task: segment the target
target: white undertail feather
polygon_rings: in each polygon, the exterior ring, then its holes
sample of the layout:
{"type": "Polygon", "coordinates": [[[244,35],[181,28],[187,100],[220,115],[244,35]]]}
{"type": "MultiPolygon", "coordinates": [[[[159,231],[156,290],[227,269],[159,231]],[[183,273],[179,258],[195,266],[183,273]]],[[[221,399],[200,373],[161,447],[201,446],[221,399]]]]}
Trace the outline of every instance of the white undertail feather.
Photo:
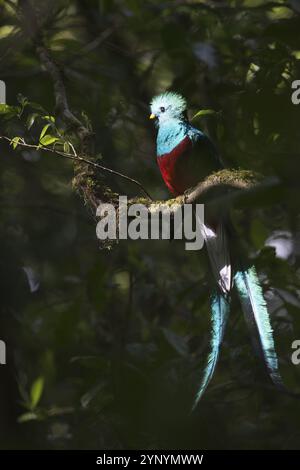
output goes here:
{"type": "Polygon", "coordinates": [[[230,292],[232,283],[232,272],[226,231],[223,223],[219,223],[216,230],[207,225],[202,222],[201,225],[201,231],[204,238],[213,273],[214,276],[219,287],[224,294],[230,292]]]}

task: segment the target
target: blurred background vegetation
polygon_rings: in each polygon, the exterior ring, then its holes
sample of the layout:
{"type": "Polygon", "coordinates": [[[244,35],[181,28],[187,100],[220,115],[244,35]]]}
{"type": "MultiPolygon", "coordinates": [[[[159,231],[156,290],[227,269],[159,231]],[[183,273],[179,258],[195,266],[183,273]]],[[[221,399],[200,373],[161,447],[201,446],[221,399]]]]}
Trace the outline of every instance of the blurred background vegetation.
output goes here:
{"type": "MultiPolygon", "coordinates": [[[[198,409],[191,416],[190,409],[208,351],[210,325],[208,291],[209,283],[204,254],[185,251],[182,241],[122,241],[110,251],[100,250],[95,233],[95,222],[71,186],[73,164],[57,156],[1,144],[0,243],[0,337],[7,345],[7,366],[0,366],[0,448],[7,448],[190,449],[238,448],[277,449],[300,448],[300,400],[278,393],[268,382],[253,351],[240,307],[235,299],[216,374],[198,409]]],[[[32,2],[43,22],[44,39],[63,73],[72,111],[88,116],[95,132],[97,152],[103,156],[103,164],[139,180],[157,198],[169,198],[155,162],[155,130],[148,120],[150,97],[169,88],[187,97],[191,116],[204,107],[218,112],[194,121],[214,139],[229,167],[257,170],[267,176],[277,176],[279,183],[256,196],[236,201],[232,212],[245,248],[257,263],[270,309],[282,374],[291,390],[300,390],[300,368],[291,363],[291,341],[300,338],[299,297],[299,188],[300,108],[291,103],[291,81],[300,78],[300,1],[229,0],[225,1],[53,0],[49,2],[32,2]]],[[[21,0],[0,1],[0,78],[7,83],[7,104],[16,106],[24,96],[54,114],[53,82],[40,64],[20,14],[21,0]]],[[[23,134],[22,119],[12,124],[2,115],[1,135],[23,134]]],[[[137,195],[135,187],[113,177],[111,184],[123,194],[137,195]]],[[[41,122],[34,122],[32,132],[41,132],[41,122]]]]}

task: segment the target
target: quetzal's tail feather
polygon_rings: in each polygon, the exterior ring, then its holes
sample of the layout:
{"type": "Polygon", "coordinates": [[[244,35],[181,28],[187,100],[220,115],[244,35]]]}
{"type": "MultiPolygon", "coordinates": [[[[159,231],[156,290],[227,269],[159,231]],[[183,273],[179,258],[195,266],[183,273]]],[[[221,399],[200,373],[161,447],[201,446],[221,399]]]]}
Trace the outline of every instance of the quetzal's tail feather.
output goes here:
{"type": "Polygon", "coordinates": [[[272,381],[276,386],[282,390],[285,390],[278,367],[278,360],[274,345],[273,332],[266,304],[256,271],[254,266],[237,271],[234,277],[234,282],[238,292],[245,317],[248,325],[252,329],[256,330],[259,341],[260,350],[262,354],[267,370],[272,381]]]}
{"type": "Polygon", "coordinates": [[[202,380],[195,398],[193,408],[194,410],[207,387],[213,375],[218,359],[221,345],[229,312],[229,305],[228,298],[232,283],[232,278],[231,265],[228,247],[226,232],[223,222],[219,223],[214,227],[199,220],[200,228],[205,241],[208,255],[213,275],[217,285],[217,289],[211,298],[211,350],[208,357],[206,367],[203,375],[202,380]]]}
{"type": "Polygon", "coordinates": [[[229,312],[229,302],[223,294],[217,292],[212,295],[211,302],[212,333],[211,340],[211,350],[208,357],[206,366],[201,383],[198,389],[193,406],[193,410],[197,405],[208,385],[213,375],[217,362],[222,341],[229,312]]]}

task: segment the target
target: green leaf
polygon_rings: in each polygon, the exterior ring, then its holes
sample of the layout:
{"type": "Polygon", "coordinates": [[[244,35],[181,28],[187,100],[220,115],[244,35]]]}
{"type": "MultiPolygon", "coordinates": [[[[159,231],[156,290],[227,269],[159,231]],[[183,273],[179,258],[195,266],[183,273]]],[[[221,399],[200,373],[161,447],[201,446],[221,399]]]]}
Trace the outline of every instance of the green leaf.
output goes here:
{"type": "Polygon", "coordinates": [[[88,407],[90,403],[97,395],[102,389],[104,386],[104,384],[98,384],[98,385],[94,387],[82,396],[80,400],[81,406],[84,408],[88,408],[88,407]]]}
{"type": "Polygon", "coordinates": [[[40,136],[40,142],[41,140],[46,133],[51,124],[49,123],[45,125],[42,130],[40,136]]]}
{"type": "Polygon", "coordinates": [[[65,153],[70,153],[70,147],[69,142],[64,142],[64,144],[63,149],[65,153]]]}
{"type": "Polygon", "coordinates": [[[49,134],[48,134],[41,138],[40,139],[40,144],[44,146],[47,146],[52,144],[53,143],[58,141],[60,139],[49,134]]]}
{"type": "Polygon", "coordinates": [[[0,106],[0,114],[4,115],[6,114],[17,115],[20,110],[20,108],[18,107],[12,106],[5,104],[1,103],[0,106]]]}
{"type": "Polygon", "coordinates": [[[29,102],[30,107],[34,109],[43,113],[44,114],[48,112],[38,103],[34,102],[33,102],[29,102]]]}
{"type": "Polygon", "coordinates": [[[202,117],[204,116],[217,114],[217,112],[215,110],[211,109],[203,109],[199,111],[192,117],[192,120],[196,118],[202,117]]]}
{"type": "Polygon", "coordinates": [[[27,119],[27,126],[28,130],[31,128],[34,123],[36,119],[39,115],[38,113],[33,113],[29,115],[27,119]]]}
{"type": "Polygon", "coordinates": [[[2,25],[4,26],[0,26],[0,37],[2,41],[5,38],[9,38],[7,37],[12,36],[15,30],[15,26],[13,25],[2,25]]]}
{"type": "Polygon", "coordinates": [[[15,137],[11,140],[10,145],[12,145],[14,150],[15,150],[21,138],[20,136],[17,136],[15,137]]]}
{"type": "Polygon", "coordinates": [[[51,123],[55,123],[55,119],[54,116],[48,115],[46,115],[42,117],[44,118],[42,119],[46,120],[51,123]]]}
{"type": "Polygon", "coordinates": [[[34,381],[31,387],[30,393],[31,407],[33,409],[36,407],[39,402],[42,395],[43,390],[44,386],[44,378],[41,376],[34,381]]]}
{"type": "Polygon", "coordinates": [[[17,421],[20,423],[24,423],[32,420],[36,420],[38,419],[38,415],[36,413],[32,412],[27,412],[19,416],[17,421]]]}

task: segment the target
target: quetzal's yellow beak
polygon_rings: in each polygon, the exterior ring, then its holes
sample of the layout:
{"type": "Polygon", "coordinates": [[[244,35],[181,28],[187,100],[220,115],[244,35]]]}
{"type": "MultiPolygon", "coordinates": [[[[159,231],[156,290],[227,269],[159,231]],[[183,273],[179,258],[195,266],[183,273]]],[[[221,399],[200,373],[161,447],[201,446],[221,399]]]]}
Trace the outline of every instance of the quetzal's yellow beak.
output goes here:
{"type": "Polygon", "coordinates": [[[152,113],[151,113],[149,117],[149,119],[153,119],[156,118],[156,115],[152,113]]]}

